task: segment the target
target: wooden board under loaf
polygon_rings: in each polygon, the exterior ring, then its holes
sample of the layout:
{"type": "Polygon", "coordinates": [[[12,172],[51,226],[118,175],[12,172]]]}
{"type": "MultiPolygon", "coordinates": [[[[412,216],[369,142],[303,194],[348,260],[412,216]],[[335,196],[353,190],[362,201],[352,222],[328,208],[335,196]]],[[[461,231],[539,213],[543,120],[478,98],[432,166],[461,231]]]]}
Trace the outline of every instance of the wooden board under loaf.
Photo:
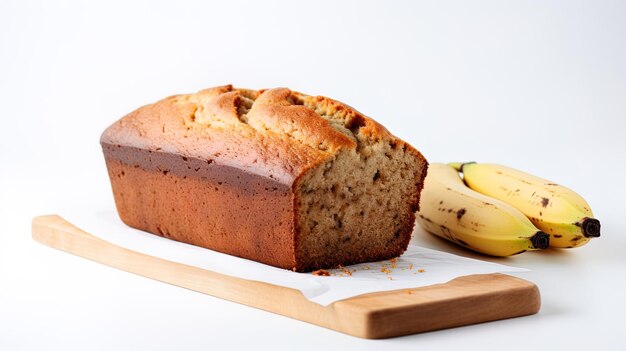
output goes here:
{"type": "Polygon", "coordinates": [[[242,304],[272,312],[362,338],[385,338],[496,320],[533,314],[541,308],[539,290],[535,284],[518,278],[502,274],[473,275],[455,279],[447,283],[418,288],[367,294],[336,302],[328,306],[322,306],[309,301],[297,290],[264,283],[236,278],[132,251],[102,240],[78,228],[56,215],[34,217],[32,225],[32,235],[35,240],[45,245],[132,273],[242,304]]]}

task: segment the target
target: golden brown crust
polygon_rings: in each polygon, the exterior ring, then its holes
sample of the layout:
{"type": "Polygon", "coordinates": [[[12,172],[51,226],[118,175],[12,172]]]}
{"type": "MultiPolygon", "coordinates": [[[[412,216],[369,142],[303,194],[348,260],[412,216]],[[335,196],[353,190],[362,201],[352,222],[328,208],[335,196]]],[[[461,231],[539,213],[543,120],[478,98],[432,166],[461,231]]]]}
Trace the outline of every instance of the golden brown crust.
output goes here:
{"type": "MultiPolygon", "coordinates": [[[[120,217],[131,226],[177,240],[277,266],[300,271],[328,267],[322,263],[315,267],[296,262],[296,187],[307,171],[332,158],[341,150],[357,148],[362,139],[372,142],[383,140],[407,150],[426,164],[425,160],[417,150],[389,133],[384,127],[347,105],[325,97],[306,95],[283,88],[260,90],[236,89],[229,85],[203,90],[194,94],[172,96],[134,111],[111,126],[103,133],[101,140],[120,217]],[[180,204],[180,210],[172,207],[172,203],[180,204]]],[[[331,265],[356,263],[368,260],[392,258],[403,252],[410,239],[414,219],[407,215],[405,229],[400,232],[402,247],[380,248],[358,257],[342,257],[331,265]]],[[[421,189],[426,171],[415,175],[421,189]]],[[[412,206],[417,208],[419,193],[415,193],[412,206]]]]}
{"type": "Polygon", "coordinates": [[[383,138],[396,139],[381,125],[346,105],[325,97],[304,95],[285,88],[256,91],[245,89],[236,89],[229,85],[203,90],[195,94],[173,96],[140,108],[121,119],[106,130],[101,137],[101,143],[126,145],[151,150],[160,150],[206,160],[210,159],[219,164],[240,168],[259,175],[281,180],[286,183],[292,183],[296,177],[315,165],[331,157],[342,148],[356,148],[356,143],[348,136],[332,127],[330,123],[309,107],[314,104],[321,107],[318,112],[344,120],[348,128],[356,125],[366,137],[376,140],[383,138]],[[245,108],[246,100],[254,99],[251,108],[245,108]]]}

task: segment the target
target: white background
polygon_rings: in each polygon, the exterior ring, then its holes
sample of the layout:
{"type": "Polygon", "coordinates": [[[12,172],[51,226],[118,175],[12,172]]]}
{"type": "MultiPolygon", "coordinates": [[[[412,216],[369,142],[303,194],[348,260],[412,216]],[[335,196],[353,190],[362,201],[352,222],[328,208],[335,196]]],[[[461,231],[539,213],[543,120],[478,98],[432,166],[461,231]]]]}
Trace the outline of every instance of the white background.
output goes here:
{"type": "MultiPolygon", "coordinates": [[[[0,266],[0,350],[39,349],[85,350],[188,349],[358,350],[411,349],[520,350],[524,349],[625,350],[626,242],[624,174],[626,161],[626,3],[605,1],[351,2],[326,1],[292,2],[109,2],[100,3],[8,1],[0,1],[0,266]],[[603,226],[602,237],[579,249],[531,253],[493,261],[534,269],[519,276],[539,284],[543,299],[542,311],[534,316],[385,340],[363,340],[129,274],[38,245],[30,239],[30,218],[66,207],[113,203],[98,140],[105,127],[133,109],[167,96],[228,83],[251,88],[286,86],[299,91],[337,98],[372,116],[422,151],[430,161],[490,161],[520,168],[571,187],[586,197],[603,226]]],[[[417,244],[474,257],[416,228],[417,244]]]]}

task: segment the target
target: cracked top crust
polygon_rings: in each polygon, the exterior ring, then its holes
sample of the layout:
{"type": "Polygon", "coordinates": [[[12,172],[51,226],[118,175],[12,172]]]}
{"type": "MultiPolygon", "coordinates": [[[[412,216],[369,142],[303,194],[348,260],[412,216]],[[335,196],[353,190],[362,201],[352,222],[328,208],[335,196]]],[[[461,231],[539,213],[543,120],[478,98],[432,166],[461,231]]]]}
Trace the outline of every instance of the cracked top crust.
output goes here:
{"type": "Polygon", "coordinates": [[[203,90],[193,94],[173,96],[140,108],[124,117],[105,130],[101,138],[101,143],[135,147],[152,151],[178,154],[182,157],[192,157],[222,165],[234,167],[290,185],[309,169],[333,157],[342,149],[359,149],[360,145],[383,141],[387,141],[393,145],[412,148],[389,133],[384,127],[345,104],[322,96],[310,96],[282,88],[259,90],[238,89],[228,85],[203,90]]]}

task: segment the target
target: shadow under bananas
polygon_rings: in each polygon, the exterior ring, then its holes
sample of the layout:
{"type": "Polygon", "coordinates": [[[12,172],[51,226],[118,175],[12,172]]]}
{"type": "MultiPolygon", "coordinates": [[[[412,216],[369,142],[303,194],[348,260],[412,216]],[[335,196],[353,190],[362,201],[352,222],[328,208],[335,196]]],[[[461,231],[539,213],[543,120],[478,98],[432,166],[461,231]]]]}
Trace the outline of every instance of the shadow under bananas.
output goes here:
{"type": "Polygon", "coordinates": [[[578,257],[581,253],[576,251],[581,249],[567,249],[549,248],[544,250],[528,251],[517,255],[506,257],[499,257],[487,255],[470,250],[428,232],[418,225],[416,225],[412,237],[411,244],[433,249],[465,257],[512,266],[518,266],[522,268],[537,269],[552,265],[574,265],[582,263],[578,257]]]}

